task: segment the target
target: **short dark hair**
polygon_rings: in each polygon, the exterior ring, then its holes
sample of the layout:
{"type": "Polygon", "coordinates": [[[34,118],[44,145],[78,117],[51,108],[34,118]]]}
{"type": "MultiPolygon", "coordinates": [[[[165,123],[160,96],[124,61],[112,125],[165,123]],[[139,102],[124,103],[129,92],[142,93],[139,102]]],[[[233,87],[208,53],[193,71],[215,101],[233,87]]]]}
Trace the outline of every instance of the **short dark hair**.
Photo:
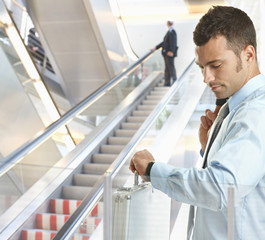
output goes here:
{"type": "Polygon", "coordinates": [[[200,20],[195,29],[193,33],[193,37],[194,43],[198,46],[202,46],[208,42],[211,38],[220,35],[224,36],[226,38],[228,45],[227,47],[231,49],[238,57],[241,52],[246,46],[251,45],[253,46],[256,53],[256,32],[252,21],[246,13],[240,9],[228,6],[214,6],[208,10],[208,11],[200,20]]]}
{"type": "Polygon", "coordinates": [[[172,26],[174,22],[170,20],[168,20],[167,23],[169,26],[172,26]]]}

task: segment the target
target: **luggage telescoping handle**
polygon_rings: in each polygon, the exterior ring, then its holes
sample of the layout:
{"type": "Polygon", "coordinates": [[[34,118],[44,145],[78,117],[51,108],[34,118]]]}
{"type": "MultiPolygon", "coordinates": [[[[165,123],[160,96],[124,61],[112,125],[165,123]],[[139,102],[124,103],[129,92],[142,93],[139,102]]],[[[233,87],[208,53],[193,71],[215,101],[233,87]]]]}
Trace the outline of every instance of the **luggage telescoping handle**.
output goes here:
{"type": "Polygon", "coordinates": [[[139,175],[137,171],[135,171],[134,178],[134,185],[137,186],[139,185],[139,175]]]}

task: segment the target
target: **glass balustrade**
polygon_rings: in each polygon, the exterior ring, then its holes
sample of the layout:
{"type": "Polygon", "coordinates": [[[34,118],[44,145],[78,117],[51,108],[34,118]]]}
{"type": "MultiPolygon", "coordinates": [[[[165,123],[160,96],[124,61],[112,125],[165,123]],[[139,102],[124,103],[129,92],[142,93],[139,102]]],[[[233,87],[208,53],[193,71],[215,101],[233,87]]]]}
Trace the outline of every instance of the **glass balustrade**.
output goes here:
{"type": "MultiPolygon", "coordinates": [[[[193,66],[174,95],[166,105],[135,149],[134,152],[145,149],[149,149],[158,161],[163,161],[178,167],[194,167],[198,161],[200,148],[197,133],[199,125],[199,115],[203,104],[207,103],[209,108],[214,107],[215,99],[209,90],[205,90],[202,84],[197,85],[196,81],[202,81],[200,74],[196,66],[193,66]],[[188,93],[191,87],[199,86],[197,96],[188,93]],[[186,108],[187,99],[190,99],[190,111],[186,108]],[[185,125],[179,126],[183,121],[185,125]],[[192,97],[196,99],[192,103],[192,97]]],[[[129,171],[130,155],[127,159],[116,175],[110,179],[111,192],[112,210],[105,206],[105,212],[108,211],[111,218],[105,222],[111,225],[111,231],[104,229],[105,234],[109,234],[107,239],[122,239],[127,236],[130,239],[145,239],[149,238],[154,239],[169,239],[172,232],[175,221],[178,208],[180,203],[172,203],[169,197],[157,190],[153,189],[151,185],[142,181],[140,175],[136,178],[134,174],[129,171]]]]}
{"type": "MultiPolygon", "coordinates": [[[[65,169],[55,165],[60,163],[61,159],[69,154],[73,148],[73,141],[78,144],[87,137],[89,138],[103,121],[128,94],[146,79],[152,72],[161,70],[163,66],[161,62],[160,54],[156,53],[127,75],[123,77],[119,83],[110,89],[80,112],[64,125],[56,131],[46,140],[29,152],[16,163],[8,163],[6,160],[11,153],[36,137],[46,131],[44,126],[53,123],[50,121],[42,122],[42,120],[48,118],[48,114],[36,90],[34,81],[29,78],[9,40],[6,34],[1,38],[8,42],[7,49],[12,49],[14,56],[7,55],[7,50],[3,51],[2,57],[7,61],[1,66],[6,69],[0,72],[2,75],[1,99],[2,111],[6,110],[5,114],[6,118],[1,118],[2,126],[1,130],[3,134],[1,149],[1,153],[0,166],[9,165],[0,177],[0,186],[3,186],[1,193],[4,204],[1,207],[1,214],[26,192],[51,171],[55,169],[56,174],[52,175],[49,181],[53,180],[65,169]],[[6,89],[7,83],[7,78],[9,86],[13,82],[13,87],[6,89]],[[19,62],[14,68],[10,61],[19,62]],[[18,88],[15,93],[14,88],[18,88]]],[[[2,48],[6,43],[1,42],[2,48]]]]}

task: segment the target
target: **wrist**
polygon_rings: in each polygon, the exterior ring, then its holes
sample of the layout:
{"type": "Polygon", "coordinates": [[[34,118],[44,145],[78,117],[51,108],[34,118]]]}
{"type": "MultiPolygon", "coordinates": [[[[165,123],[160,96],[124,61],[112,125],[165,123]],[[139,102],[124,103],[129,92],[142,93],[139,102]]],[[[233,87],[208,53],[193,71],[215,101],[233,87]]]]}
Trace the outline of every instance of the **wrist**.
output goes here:
{"type": "Polygon", "coordinates": [[[154,161],[153,163],[152,161],[148,163],[145,174],[145,179],[146,177],[147,181],[150,181],[150,177],[151,169],[154,163],[154,161]]]}

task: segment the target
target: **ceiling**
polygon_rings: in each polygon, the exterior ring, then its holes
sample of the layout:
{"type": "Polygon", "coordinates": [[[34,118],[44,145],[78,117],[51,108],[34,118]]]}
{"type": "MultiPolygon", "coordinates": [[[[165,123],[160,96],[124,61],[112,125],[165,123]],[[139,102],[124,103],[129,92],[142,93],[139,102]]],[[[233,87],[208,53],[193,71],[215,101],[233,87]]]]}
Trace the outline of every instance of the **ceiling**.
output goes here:
{"type": "Polygon", "coordinates": [[[207,12],[208,9],[213,5],[224,5],[226,1],[224,0],[185,0],[186,5],[189,11],[189,13],[203,13],[207,12]]]}

